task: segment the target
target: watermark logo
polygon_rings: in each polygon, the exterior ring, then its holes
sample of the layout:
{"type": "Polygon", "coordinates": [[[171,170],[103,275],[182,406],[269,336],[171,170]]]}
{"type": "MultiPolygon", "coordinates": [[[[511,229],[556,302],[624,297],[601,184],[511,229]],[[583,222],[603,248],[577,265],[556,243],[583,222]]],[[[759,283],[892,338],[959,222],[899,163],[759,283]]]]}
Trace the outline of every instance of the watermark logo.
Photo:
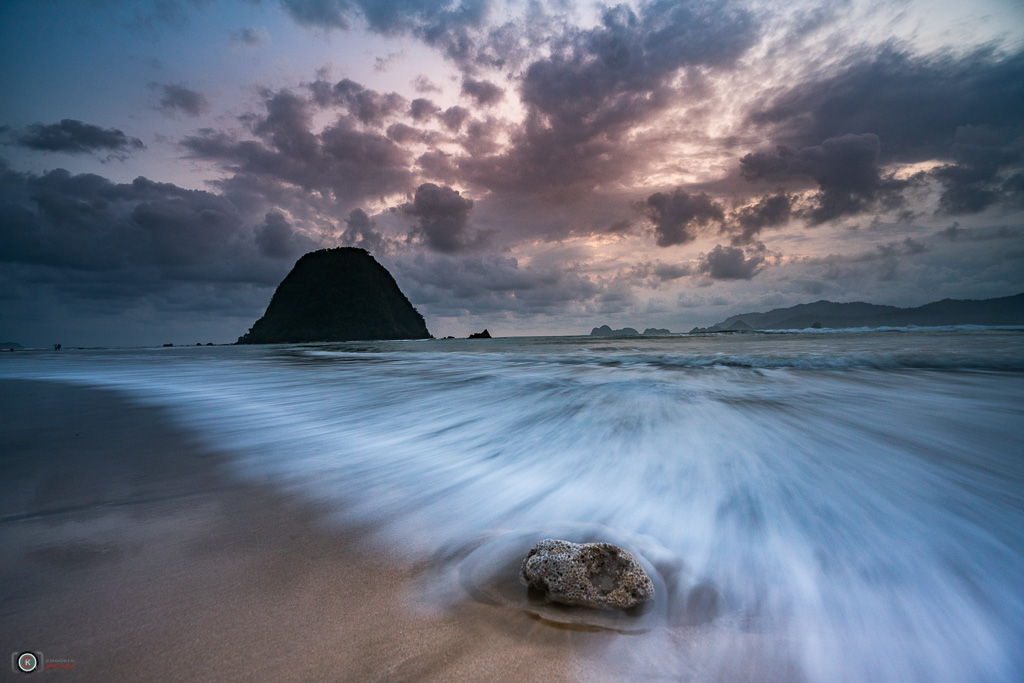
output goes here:
{"type": "Polygon", "coordinates": [[[44,664],[44,659],[41,652],[21,651],[12,653],[12,669],[17,673],[32,673],[41,669],[44,664]]]}
{"type": "Polygon", "coordinates": [[[11,660],[12,670],[16,673],[34,673],[39,671],[70,670],[75,668],[73,659],[44,659],[42,652],[24,650],[12,653],[11,660]]]}

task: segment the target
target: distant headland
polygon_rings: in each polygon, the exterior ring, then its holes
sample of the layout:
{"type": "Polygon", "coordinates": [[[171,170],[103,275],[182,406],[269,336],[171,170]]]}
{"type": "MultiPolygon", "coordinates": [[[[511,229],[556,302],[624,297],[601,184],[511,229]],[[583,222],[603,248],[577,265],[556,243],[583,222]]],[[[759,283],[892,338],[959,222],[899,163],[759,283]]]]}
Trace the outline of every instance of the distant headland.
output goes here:
{"type": "Polygon", "coordinates": [[[358,248],[342,247],[311,252],[302,256],[277,288],[264,315],[238,340],[237,344],[294,343],[328,341],[351,341],[431,338],[423,317],[401,291],[391,274],[366,251],[358,248]]]}
{"type": "Polygon", "coordinates": [[[1010,325],[1024,325],[1024,293],[1012,296],[980,300],[962,300],[946,299],[913,308],[901,308],[893,306],[869,304],[864,302],[838,303],[825,300],[765,312],[745,313],[732,316],[709,327],[694,327],[690,333],[816,328],[825,329],[895,327],[919,326],[926,327],[965,325],[999,326],[1010,325]]]}

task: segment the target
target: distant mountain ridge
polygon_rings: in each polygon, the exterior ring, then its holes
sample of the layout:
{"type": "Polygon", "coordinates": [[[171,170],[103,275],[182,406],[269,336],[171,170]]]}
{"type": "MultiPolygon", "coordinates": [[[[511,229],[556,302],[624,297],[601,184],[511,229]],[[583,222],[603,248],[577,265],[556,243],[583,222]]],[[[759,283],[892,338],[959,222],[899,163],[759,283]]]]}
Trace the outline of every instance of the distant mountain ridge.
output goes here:
{"type": "Polygon", "coordinates": [[[1024,293],[1012,296],[980,300],[963,300],[945,299],[913,308],[904,308],[860,302],[838,303],[825,300],[762,312],[745,313],[732,316],[721,322],[706,328],[695,327],[691,332],[708,332],[723,331],[821,328],[894,327],[914,326],[927,327],[957,325],[1024,325],[1024,293]]]}

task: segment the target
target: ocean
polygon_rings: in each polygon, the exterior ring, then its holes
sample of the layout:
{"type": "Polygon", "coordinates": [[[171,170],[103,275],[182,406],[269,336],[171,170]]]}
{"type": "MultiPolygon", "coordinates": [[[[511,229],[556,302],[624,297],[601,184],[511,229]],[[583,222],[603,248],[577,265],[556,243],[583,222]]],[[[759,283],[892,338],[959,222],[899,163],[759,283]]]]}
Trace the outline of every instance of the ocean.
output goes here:
{"type": "Polygon", "coordinates": [[[0,378],[36,379],[109,388],[167,411],[182,429],[211,449],[227,454],[231,476],[270,484],[331,510],[334,523],[368,529],[368,541],[396,558],[429,566],[421,598],[434,605],[466,599],[527,612],[545,626],[613,635],[594,656],[629,662],[638,678],[703,679],[720,677],[727,659],[748,658],[754,677],[822,681],[1021,681],[1024,670],[1024,329],[943,328],[688,335],[647,338],[550,337],[10,353],[0,355],[0,378]],[[632,550],[653,578],[656,599],[629,614],[560,609],[529,596],[516,580],[519,563],[532,543],[547,537],[612,541],[632,550]]]}

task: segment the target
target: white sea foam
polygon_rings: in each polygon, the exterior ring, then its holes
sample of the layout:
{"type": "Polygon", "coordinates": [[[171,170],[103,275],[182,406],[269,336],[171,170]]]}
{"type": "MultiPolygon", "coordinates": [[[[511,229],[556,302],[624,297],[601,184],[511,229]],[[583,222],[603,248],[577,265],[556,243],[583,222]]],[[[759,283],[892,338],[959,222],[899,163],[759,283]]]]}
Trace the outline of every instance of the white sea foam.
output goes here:
{"type": "Polygon", "coordinates": [[[1024,334],[1012,331],[948,330],[850,335],[767,335],[639,340],[543,339],[328,345],[71,354],[25,357],[0,364],[0,374],[114,386],[172,410],[182,424],[232,456],[239,476],[266,478],[336,508],[339,521],[373,521],[390,547],[433,560],[471,596],[520,606],[558,622],[509,586],[524,546],[541,537],[608,538],[633,550],[653,575],[659,595],[655,605],[637,615],[595,617],[594,625],[626,633],[609,650],[649,674],[696,679],[744,676],[733,666],[737,657],[752,659],[773,671],[814,680],[1020,681],[1024,676],[1024,484],[1024,334]],[[691,590],[711,585],[719,598],[714,619],[694,619],[691,590]]]}

